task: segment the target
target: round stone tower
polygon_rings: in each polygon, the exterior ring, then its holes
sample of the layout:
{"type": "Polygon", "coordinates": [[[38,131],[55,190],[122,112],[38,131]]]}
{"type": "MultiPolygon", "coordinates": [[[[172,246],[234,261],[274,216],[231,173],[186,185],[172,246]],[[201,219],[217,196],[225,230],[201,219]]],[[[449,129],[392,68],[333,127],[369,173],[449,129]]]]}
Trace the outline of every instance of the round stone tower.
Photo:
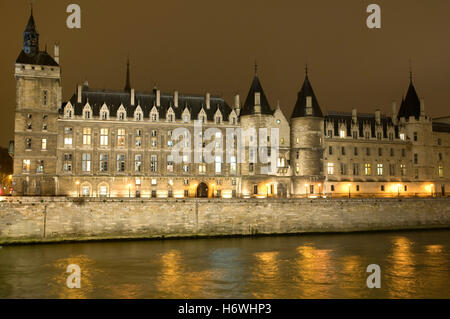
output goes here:
{"type": "Polygon", "coordinates": [[[295,197],[316,196],[323,191],[323,150],[322,144],[323,138],[323,115],[309,80],[307,70],[302,88],[298,94],[297,101],[290,120],[291,132],[291,151],[290,155],[291,161],[290,165],[292,170],[292,184],[291,194],[295,197]]]}

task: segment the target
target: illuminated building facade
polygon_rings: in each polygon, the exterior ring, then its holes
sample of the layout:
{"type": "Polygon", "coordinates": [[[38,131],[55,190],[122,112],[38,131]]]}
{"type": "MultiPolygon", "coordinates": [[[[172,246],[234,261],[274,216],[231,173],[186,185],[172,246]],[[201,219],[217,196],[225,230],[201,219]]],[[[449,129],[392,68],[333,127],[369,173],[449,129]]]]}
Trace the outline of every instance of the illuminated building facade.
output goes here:
{"type": "MultiPolygon", "coordinates": [[[[424,101],[419,99],[411,79],[407,93],[398,110],[394,103],[391,117],[377,111],[373,114],[333,112],[323,113],[311,85],[307,72],[291,117],[287,119],[278,105],[274,110],[265,94],[256,71],[243,107],[237,94],[232,107],[221,97],[208,94],[188,95],[177,92],[163,93],[156,87],[147,93],[132,89],[128,62],[125,88],[118,91],[92,89],[87,82],[79,86],[69,101],[62,103],[61,69],[59,63],[59,45],[55,46],[54,56],[39,50],[39,37],[32,14],[25,30],[23,48],[15,64],[15,74],[17,89],[15,126],[13,186],[15,195],[41,195],[103,197],[281,197],[356,196],[383,195],[387,196],[445,194],[449,187],[450,118],[432,119],[426,115],[424,101]],[[261,173],[260,163],[238,163],[235,158],[228,162],[217,156],[213,163],[173,162],[172,149],[177,141],[172,140],[172,131],[179,127],[185,127],[194,135],[194,121],[202,121],[204,129],[215,127],[224,131],[228,128],[275,128],[279,130],[277,169],[275,173],[261,173]]],[[[258,139],[257,134],[249,139],[258,139]]]]}

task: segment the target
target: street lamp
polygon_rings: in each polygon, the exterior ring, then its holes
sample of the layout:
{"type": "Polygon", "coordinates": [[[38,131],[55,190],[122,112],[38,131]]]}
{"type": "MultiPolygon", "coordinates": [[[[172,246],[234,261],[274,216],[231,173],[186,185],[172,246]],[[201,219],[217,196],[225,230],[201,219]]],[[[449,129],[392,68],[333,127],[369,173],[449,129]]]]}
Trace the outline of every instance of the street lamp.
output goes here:
{"type": "Polygon", "coordinates": [[[129,199],[131,196],[131,186],[133,185],[129,184],[128,185],[129,195],[129,199]]]}
{"type": "Polygon", "coordinates": [[[348,188],[348,198],[352,197],[351,196],[351,184],[347,184],[348,188]]]}
{"type": "Polygon", "coordinates": [[[318,184],[319,190],[319,198],[321,195],[321,183],[318,184]]]}
{"type": "Polygon", "coordinates": [[[77,186],[77,197],[81,196],[80,195],[79,187],[80,183],[81,182],[77,181],[75,183],[77,186]]]}
{"type": "Polygon", "coordinates": [[[267,199],[269,196],[269,190],[270,184],[266,184],[267,195],[267,199]]]}
{"type": "Polygon", "coordinates": [[[398,198],[400,194],[400,190],[401,184],[397,184],[398,194],[398,198]]]}

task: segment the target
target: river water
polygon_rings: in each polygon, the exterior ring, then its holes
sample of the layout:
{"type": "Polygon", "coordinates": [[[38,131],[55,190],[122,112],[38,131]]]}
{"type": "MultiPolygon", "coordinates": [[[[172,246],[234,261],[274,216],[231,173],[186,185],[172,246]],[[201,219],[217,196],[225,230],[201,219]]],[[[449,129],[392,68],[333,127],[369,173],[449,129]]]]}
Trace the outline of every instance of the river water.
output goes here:
{"type": "Polygon", "coordinates": [[[450,230],[341,234],[324,234],[268,237],[105,242],[19,246],[5,246],[0,249],[0,298],[450,298],[450,230]],[[69,289],[66,285],[66,269],[69,264],[79,265],[81,272],[81,289],[69,289]],[[366,271],[368,264],[378,264],[381,268],[381,288],[367,289],[366,280],[369,275],[366,271]]]}

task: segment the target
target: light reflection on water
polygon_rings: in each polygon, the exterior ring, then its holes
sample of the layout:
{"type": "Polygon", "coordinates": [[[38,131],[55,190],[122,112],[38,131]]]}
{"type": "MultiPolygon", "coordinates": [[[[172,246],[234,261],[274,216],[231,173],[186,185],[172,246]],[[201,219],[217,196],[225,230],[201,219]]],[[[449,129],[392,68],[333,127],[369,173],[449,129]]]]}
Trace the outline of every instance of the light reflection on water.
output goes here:
{"type": "Polygon", "coordinates": [[[450,230],[435,230],[390,233],[306,235],[301,236],[215,239],[85,243],[57,245],[7,246],[0,250],[0,298],[450,298],[450,230]],[[372,263],[379,264],[382,272],[380,289],[370,289],[366,288],[367,266],[372,263]],[[66,269],[69,264],[78,264],[81,269],[81,289],[70,289],[66,287],[66,269]]]}

